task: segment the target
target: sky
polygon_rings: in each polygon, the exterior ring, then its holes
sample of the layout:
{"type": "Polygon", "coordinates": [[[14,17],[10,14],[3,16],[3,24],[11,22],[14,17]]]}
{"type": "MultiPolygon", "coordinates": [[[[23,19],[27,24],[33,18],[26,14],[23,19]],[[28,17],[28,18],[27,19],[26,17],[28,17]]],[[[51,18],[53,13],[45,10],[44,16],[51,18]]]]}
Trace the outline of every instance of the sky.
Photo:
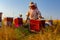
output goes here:
{"type": "Polygon", "coordinates": [[[27,18],[26,17],[26,14],[29,8],[29,4],[31,1],[37,3],[37,6],[42,15],[45,19],[50,19],[51,16],[53,20],[54,19],[60,19],[60,0],[0,0],[0,12],[3,12],[3,18],[6,17],[15,17],[13,18],[19,17],[19,14],[22,14],[23,15],[23,19],[27,18]]]}

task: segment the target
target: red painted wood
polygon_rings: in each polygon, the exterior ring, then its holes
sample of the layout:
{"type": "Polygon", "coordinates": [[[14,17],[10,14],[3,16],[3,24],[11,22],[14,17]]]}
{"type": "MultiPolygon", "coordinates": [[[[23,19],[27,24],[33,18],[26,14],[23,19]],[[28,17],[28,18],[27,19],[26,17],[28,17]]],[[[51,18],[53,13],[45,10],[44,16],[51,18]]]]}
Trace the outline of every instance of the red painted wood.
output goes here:
{"type": "Polygon", "coordinates": [[[30,20],[30,30],[40,31],[41,23],[41,21],[39,20],[30,20]]]}
{"type": "Polygon", "coordinates": [[[15,27],[19,27],[19,26],[23,25],[23,19],[21,18],[16,18],[15,20],[14,18],[14,23],[15,27]]]}

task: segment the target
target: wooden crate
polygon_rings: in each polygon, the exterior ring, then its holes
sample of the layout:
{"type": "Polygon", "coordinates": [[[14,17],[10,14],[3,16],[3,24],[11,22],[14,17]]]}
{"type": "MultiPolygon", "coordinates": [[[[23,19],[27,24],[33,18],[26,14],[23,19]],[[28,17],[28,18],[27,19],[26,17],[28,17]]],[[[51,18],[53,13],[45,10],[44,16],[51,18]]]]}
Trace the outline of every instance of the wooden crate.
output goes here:
{"type": "Polygon", "coordinates": [[[5,18],[4,19],[4,25],[8,26],[12,26],[13,21],[13,17],[7,17],[5,18]]]}
{"type": "Polygon", "coordinates": [[[39,20],[30,20],[30,30],[40,31],[41,23],[41,21],[39,20]]]}
{"type": "Polygon", "coordinates": [[[0,12],[0,28],[2,25],[2,12],[0,12]]]}
{"type": "Polygon", "coordinates": [[[14,22],[15,27],[18,27],[23,25],[23,19],[21,18],[16,18],[15,17],[14,22]]]}
{"type": "Polygon", "coordinates": [[[30,20],[30,25],[29,29],[31,30],[40,31],[40,29],[45,27],[45,20],[30,20]]]}

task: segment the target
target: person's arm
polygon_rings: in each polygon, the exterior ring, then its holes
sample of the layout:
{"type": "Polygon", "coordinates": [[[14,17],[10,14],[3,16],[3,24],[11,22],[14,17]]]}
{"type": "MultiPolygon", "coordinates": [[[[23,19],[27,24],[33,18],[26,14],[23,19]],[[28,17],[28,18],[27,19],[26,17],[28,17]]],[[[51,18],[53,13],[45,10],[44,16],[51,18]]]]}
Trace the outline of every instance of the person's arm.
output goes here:
{"type": "Polygon", "coordinates": [[[30,14],[28,11],[26,15],[27,19],[28,19],[30,14]]]}
{"type": "Polygon", "coordinates": [[[44,19],[45,18],[41,16],[41,12],[39,10],[38,12],[38,18],[42,19],[40,18],[44,19]]]}
{"type": "Polygon", "coordinates": [[[27,11],[26,18],[26,23],[29,18],[30,13],[28,12],[27,11]]]}

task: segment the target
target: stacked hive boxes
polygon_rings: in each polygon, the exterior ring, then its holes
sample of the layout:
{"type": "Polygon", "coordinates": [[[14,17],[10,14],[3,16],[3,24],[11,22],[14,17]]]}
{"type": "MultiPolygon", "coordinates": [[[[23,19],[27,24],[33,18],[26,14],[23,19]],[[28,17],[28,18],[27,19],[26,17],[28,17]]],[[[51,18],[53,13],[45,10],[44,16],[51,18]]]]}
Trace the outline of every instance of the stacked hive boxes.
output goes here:
{"type": "Polygon", "coordinates": [[[0,12],[0,28],[2,25],[2,12],[0,12]]]}

